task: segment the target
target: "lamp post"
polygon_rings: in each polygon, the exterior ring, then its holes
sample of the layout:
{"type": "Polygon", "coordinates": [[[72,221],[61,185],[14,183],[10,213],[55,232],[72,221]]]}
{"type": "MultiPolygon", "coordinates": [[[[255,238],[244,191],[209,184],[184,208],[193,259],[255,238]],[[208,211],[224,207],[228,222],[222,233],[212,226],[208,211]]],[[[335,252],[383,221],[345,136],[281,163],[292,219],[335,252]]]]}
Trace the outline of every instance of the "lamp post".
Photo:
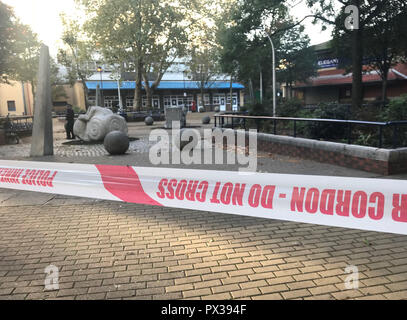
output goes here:
{"type": "Polygon", "coordinates": [[[276,117],[276,82],[275,63],[275,50],[274,45],[271,38],[268,33],[268,32],[264,30],[264,31],[268,38],[270,42],[272,49],[272,56],[273,64],[272,68],[273,76],[273,117],[276,117]]]}
{"type": "Polygon", "coordinates": [[[187,109],[187,112],[189,112],[189,105],[187,108],[187,95],[186,91],[185,78],[185,71],[183,71],[183,80],[184,88],[183,99],[184,109],[187,109]]]}
{"type": "Polygon", "coordinates": [[[121,73],[119,68],[116,79],[117,81],[118,90],[119,106],[119,113],[122,113],[123,111],[123,106],[121,96],[121,89],[120,87],[121,83],[120,85],[121,73]]]}
{"type": "Polygon", "coordinates": [[[98,68],[97,66],[97,70],[100,74],[101,88],[101,106],[104,107],[104,103],[103,88],[103,81],[102,74],[103,70],[101,66],[99,66],[98,68]]]}

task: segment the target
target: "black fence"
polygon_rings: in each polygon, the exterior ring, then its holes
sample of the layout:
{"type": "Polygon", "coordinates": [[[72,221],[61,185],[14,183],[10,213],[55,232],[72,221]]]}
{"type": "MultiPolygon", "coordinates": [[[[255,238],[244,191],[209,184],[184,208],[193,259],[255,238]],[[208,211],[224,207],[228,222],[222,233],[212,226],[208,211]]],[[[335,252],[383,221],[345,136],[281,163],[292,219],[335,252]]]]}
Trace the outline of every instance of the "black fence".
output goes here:
{"type": "Polygon", "coordinates": [[[248,129],[257,129],[258,132],[269,133],[276,135],[286,135],[296,137],[310,138],[312,139],[345,143],[362,145],[383,148],[394,148],[407,147],[407,121],[374,122],[368,121],[325,119],[277,117],[236,115],[222,114],[215,114],[215,127],[250,130],[248,129]]]}
{"type": "Polygon", "coordinates": [[[19,117],[1,117],[0,120],[0,126],[4,128],[7,132],[9,132],[22,135],[26,134],[30,134],[32,133],[33,125],[33,117],[31,116],[23,116],[19,117]]]}

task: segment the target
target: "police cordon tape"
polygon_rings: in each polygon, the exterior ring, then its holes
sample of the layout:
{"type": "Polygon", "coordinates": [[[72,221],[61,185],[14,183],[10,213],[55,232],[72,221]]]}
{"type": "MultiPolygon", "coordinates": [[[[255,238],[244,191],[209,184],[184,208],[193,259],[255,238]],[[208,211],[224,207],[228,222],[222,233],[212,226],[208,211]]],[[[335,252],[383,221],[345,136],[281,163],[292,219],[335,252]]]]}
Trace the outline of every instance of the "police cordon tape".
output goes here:
{"type": "Polygon", "coordinates": [[[251,173],[147,167],[55,163],[10,161],[1,160],[0,165],[0,188],[4,188],[134,203],[159,206],[199,210],[306,223],[392,233],[407,235],[407,180],[374,179],[263,173],[251,173]]]}

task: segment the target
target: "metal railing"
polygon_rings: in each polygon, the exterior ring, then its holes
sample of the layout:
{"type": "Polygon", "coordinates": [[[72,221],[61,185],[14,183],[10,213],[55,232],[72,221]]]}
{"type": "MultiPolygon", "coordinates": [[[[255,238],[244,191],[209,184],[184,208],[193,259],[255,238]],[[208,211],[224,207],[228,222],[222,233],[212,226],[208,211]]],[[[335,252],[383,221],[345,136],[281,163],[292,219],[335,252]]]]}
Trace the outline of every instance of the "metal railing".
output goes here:
{"type": "Polygon", "coordinates": [[[292,136],[297,138],[298,128],[298,123],[303,122],[317,125],[322,124],[343,125],[346,130],[346,139],[348,144],[352,144],[353,141],[352,134],[356,126],[366,126],[376,128],[377,136],[377,147],[381,149],[384,145],[384,133],[385,129],[392,129],[392,140],[391,144],[394,149],[401,147],[407,147],[407,140],[400,144],[400,139],[401,127],[405,127],[404,131],[407,127],[407,121],[372,122],[368,121],[349,120],[327,119],[305,118],[276,117],[264,116],[251,116],[239,115],[217,114],[214,116],[215,120],[215,127],[234,129],[240,127],[247,131],[247,123],[249,120],[254,121],[257,131],[260,131],[262,123],[266,121],[271,122],[273,126],[272,133],[277,136],[278,132],[278,123],[283,121],[287,122],[288,121],[293,123],[292,130],[292,136]],[[235,121],[236,119],[240,121],[235,121]]]}
{"type": "Polygon", "coordinates": [[[31,133],[33,128],[33,116],[12,116],[8,117],[0,117],[0,122],[3,123],[4,129],[5,129],[10,132],[13,132],[17,134],[31,133]]]}

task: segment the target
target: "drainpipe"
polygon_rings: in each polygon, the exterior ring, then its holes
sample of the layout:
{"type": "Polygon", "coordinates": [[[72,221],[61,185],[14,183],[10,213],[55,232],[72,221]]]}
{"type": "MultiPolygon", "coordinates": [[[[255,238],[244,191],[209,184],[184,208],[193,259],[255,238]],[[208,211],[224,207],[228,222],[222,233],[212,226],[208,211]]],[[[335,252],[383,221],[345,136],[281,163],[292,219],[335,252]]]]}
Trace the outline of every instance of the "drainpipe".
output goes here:
{"type": "Polygon", "coordinates": [[[27,110],[26,98],[25,96],[24,83],[25,82],[21,81],[22,95],[24,107],[24,115],[28,115],[27,110]]]}

